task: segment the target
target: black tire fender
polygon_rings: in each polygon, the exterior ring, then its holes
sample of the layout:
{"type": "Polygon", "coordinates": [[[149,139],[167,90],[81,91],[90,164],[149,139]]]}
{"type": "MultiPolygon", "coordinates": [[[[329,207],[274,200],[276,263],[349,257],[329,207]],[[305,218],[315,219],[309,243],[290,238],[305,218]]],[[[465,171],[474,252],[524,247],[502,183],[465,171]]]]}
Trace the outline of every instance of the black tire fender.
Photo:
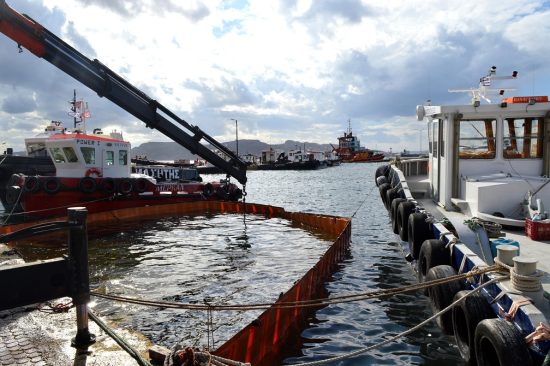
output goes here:
{"type": "Polygon", "coordinates": [[[120,194],[125,195],[126,195],[132,192],[133,188],[133,186],[132,181],[128,178],[122,178],[118,183],[118,190],[120,194]]]}
{"type": "Polygon", "coordinates": [[[107,193],[115,193],[117,190],[117,185],[115,179],[111,177],[106,177],[101,180],[101,190],[107,193]]]}
{"type": "Polygon", "coordinates": [[[523,335],[512,322],[496,318],[498,319],[486,319],[481,321],[477,326],[475,332],[475,349],[477,364],[480,366],[497,365],[502,366],[529,366],[533,365],[532,359],[523,335]]]}
{"type": "Polygon", "coordinates": [[[429,223],[426,222],[427,215],[423,213],[416,212],[411,214],[408,220],[407,229],[408,233],[407,238],[409,246],[409,250],[411,254],[414,259],[418,259],[419,255],[420,249],[424,241],[429,239],[433,239],[434,235],[429,223]]]}
{"type": "Polygon", "coordinates": [[[387,165],[382,165],[377,168],[375,172],[375,182],[380,176],[384,176],[387,178],[389,173],[391,169],[389,165],[385,164],[387,165]]]}
{"type": "Polygon", "coordinates": [[[147,189],[147,180],[144,178],[138,178],[135,182],[134,186],[134,190],[138,193],[142,193],[146,191],[147,189]]]}
{"type": "Polygon", "coordinates": [[[385,203],[387,204],[386,208],[389,212],[391,209],[391,205],[394,199],[399,197],[399,189],[401,188],[395,187],[393,188],[391,188],[386,191],[386,198],[385,203]]]}
{"type": "Polygon", "coordinates": [[[40,182],[37,176],[26,176],[24,182],[23,189],[24,191],[29,193],[33,193],[37,192],[40,188],[40,182]]]}
{"type": "Polygon", "coordinates": [[[213,187],[211,183],[206,183],[203,187],[203,191],[202,191],[204,196],[208,198],[209,197],[211,197],[214,192],[213,187]]]}
{"type": "Polygon", "coordinates": [[[463,359],[470,364],[475,364],[476,355],[475,354],[475,331],[478,323],[485,319],[495,318],[495,314],[492,310],[488,302],[480,292],[470,294],[470,290],[461,290],[455,296],[453,301],[457,300],[468,294],[469,294],[465,299],[457,304],[452,310],[453,333],[460,353],[463,359]]]}
{"type": "Polygon", "coordinates": [[[446,244],[442,240],[434,239],[428,239],[423,242],[419,251],[417,263],[418,282],[424,282],[428,272],[431,268],[440,265],[450,265],[450,258],[449,251],[446,247],[446,244]]]}
{"type": "Polygon", "coordinates": [[[382,176],[378,176],[376,179],[376,186],[379,186],[384,183],[389,183],[387,177],[383,175],[382,176]]]}
{"type": "Polygon", "coordinates": [[[21,187],[20,187],[16,185],[11,185],[13,186],[8,186],[6,190],[6,203],[10,205],[13,205],[17,203],[20,198],[22,191],[21,187]]]}
{"type": "Polygon", "coordinates": [[[386,200],[386,191],[389,189],[391,189],[391,187],[389,183],[383,183],[378,187],[382,201],[383,202],[385,207],[387,207],[386,200]]]}
{"type": "Polygon", "coordinates": [[[415,203],[408,201],[404,201],[399,204],[397,211],[397,220],[399,235],[402,241],[408,241],[408,221],[410,214],[414,211],[415,207],[415,203]]]}
{"type": "MultiPolygon", "coordinates": [[[[428,294],[430,298],[430,305],[433,312],[437,313],[451,304],[456,293],[462,289],[462,281],[457,280],[433,286],[428,288],[428,294]]],[[[452,267],[448,265],[440,265],[431,268],[426,275],[426,282],[434,280],[443,279],[457,274],[456,270],[452,267]]],[[[452,311],[447,311],[436,318],[436,322],[445,334],[453,334],[452,311]]]]}
{"type": "Polygon", "coordinates": [[[43,187],[44,191],[49,194],[53,194],[57,193],[61,189],[61,185],[60,180],[56,177],[49,177],[44,180],[43,187]]]}
{"type": "Polygon", "coordinates": [[[392,229],[395,234],[399,234],[399,231],[397,221],[397,210],[400,203],[406,201],[406,199],[397,197],[399,198],[394,198],[391,204],[390,211],[392,222],[392,229]]]}
{"type": "Polygon", "coordinates": [[[95,178],[89,177],[84,177],[80,180],[79,184],[79,188],[81,192],[86,193],[91,193],[95,192],[97,188],[97,184],[95,178]]]}

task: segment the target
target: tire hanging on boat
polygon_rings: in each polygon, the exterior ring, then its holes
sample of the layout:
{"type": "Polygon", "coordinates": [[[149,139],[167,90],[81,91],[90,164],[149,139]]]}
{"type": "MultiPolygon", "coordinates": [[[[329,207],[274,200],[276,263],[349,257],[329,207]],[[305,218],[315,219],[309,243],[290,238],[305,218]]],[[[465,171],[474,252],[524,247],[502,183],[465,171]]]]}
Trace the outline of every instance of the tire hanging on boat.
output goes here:
{"type": "Polygon", "coordinates": [[[138,178],[135,182],[134,186],[134,190],[138,193],[142,193],[146,191],[147,187],[147,180],[144,178],[138,178]]]}
{"type": "Polygon", "coordinates": [[[417,213],[412,213],[409,217],[407,225],[407,231],[408,233],[407,238],[409,246],[409,250],[411,254],[414,259],[418,259],[420,249],[424,241],[428,239],[433,239],[434,235],[430,227],[430,225],[427,221],[426,223],[427,215],[423,213],[415,212],[417,213]]]}
{"type": "Polygon", "coordinates": [[[25,178],[24,185],[23,187],[25,192],[32,193],[33,193],[37,192],[40,188],[40,182],[37,176],[28,176],[26,177],[25,178]]]}
{"type": "Polygon", "coordinates": [[[79,185],[79,189],[84,193],[93,193],[96,191],[97,185],[96,181],[94,178],[90,177],[84,177],[80,180],[79,185]]]}
{"type": "MultiPolygon", "coordinates": [[[[464,360],[469,364],[475,364],[476,357],[475,350],[475,331],[478,324],[485,319],[495,318],[495,314],[492,310],[487,300],[481,293],[477,292],[468,296],[462,301],[457,304],[452,310],[452,315],[453,331],[459,352],[464,360]]],[[[455,301],[470,293],[469,290],[458,291],[453,300],[455,301]]]]}
{"type": "Polygon", "coordinates": [[[397,221],[397,210],[401,202],[405,202],[407,200],[399,197],[394,199],[393,200],[390,207],[390,213],[392,221],[392,230],[395,234],[399,234],[399,229],[397,221]]]}
{"type": "Polygon", "coordinates": [[[389,183],[387,177],[382,175],[377,178],[376,179],[376,185],[379,186],[384,183],[389,183]]]}
{"type": "Polygon", "coordinates": [[[60,189],[61,187],[60,180],[56,177],[47,177],[43,184],[43,188],[45,192],[49,194],[53,194],[57,193],[60,189]]]}
{"type": "Polygon", "coordinates": [[[415,203],[408,201],[406,201],[399,204],[397,211],[397,220],[399,235],[402,241],[408,241],[408,223],[409,215],[413,212],[415,208],[415,203]]]}
{"type": "Polygon", "coordinates": [[[523,335],[516,327],[513,323],[502,319],[495,318],[482,320],[477,326],[475,332],[475,339],[474,337],[476,358],[478,366],[531,366],[533,363],[523,335]]]}
{"type": "Polygon", "coordinates": [[[133,187],[132,182],[129,178],[124,178],[120,180],[118,184],[118,190],[120,194],[125,195],[126,195],[132,192],[133,187]]]}
{"type": "Polygon", "coordinates": [[[398,187],[394,187],[389,189],[386,191],[386,205],[387,203],[386,209],[389,210],[391,209],[391,205],[394,199],[400,196],[398,192],[399,192],[399,188],[398,187]]]}
{"type": "Polygon", "coordinates": [[[389,183],[384,183],[379,186],[379,191],[383,204],[384,202],[385,207],[387,207],[386,200],[386,191],[389,189],[391,189],[391,187],[389,183]]]}
{"type": "MultiPolygon", "coordinates": [[[[462,283],[458,280],[449,282],[434,286],[428,288],[428,294],[430,298],[430,305],[433,312],[436,313],[440,311],[452,303],[452,300],[457,292],[459,292],[462,288],[462,283]]],[[[431,268],[426,275],[426,282],[434,280],[443,279],[457,274],[456,270],[451,266],[447,265],[440,265],[431,268]]],[[[436,320],[437,323],[444,333],[449,335],[453,333],[452,312],[448,311],[439,316],[436,320]]]]}
{"type": "Polygon", "coordinates": [[[210,183],[206,183],[203,187],[203,193],[204,197],[208,198],[212,196],[213,192],[214,193],[212,184],[210,183]]]}
{"type": "Polygon", "coordinates": [[[110,177],[106,177],[108,178],[103,178],[101,181],[101,190],[107,193],[115,193],[117,189],[117,185],[115,179],[110,177]]]}
{"type": "Polygon", "coordinates": [[[12,185],[7,187],[6,192],[6,203],[10,205],[14,205],[19,199],[21,195],[21,187],[20,187],[16,185],[12,185]]]}
{"type": "Polygon", "coordinates": [[[386,177],[386,179],[387,179],[389,171],[390,171],[390,166],[388,165],[381,165],[376,169],[375,176],[375,181],[377,185],[378,186],[383,183],[378,184],[378,178],[382,176],[386,177]]]}
{"type": "Polygon", "coordinates": [[[450,258],[449,251],[446,247],[446,244],[442,240],[434,239],[428,239],[423,242],[417,256],[417,267],[418,279],[420,283],[425,282],[428,271],[433,267],[440,265],[450,265],[450,258]]]}

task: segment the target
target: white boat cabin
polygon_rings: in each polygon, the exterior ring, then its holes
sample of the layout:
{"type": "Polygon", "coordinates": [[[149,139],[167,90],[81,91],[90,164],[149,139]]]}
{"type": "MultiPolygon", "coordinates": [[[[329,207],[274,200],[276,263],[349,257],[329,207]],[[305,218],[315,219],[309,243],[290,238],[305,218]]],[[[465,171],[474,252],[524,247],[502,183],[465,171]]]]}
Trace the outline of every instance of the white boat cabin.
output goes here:
{"type": "Polygon", "coordinates": [[[56,134],[51,136],[45,140],[45,145],[56,168],[56,175],[59,177],[68,177],[75,178],[88,176],[95,177],[108,177],[117,178],[130,177],[131,173],[130,158],[130,152],[131,146],[129,142],[119,139],[106,136],[99,129],[95,129],[93,134],[76,133],[56,134]]]}
{"type": "Polygon", "coordinates": [[[430,193],[434,201],[449,210],[458,208],[470,216],[476,216],[509,225],[522,226],[525,218],[537,214],[547,219],[546,208],[550,209],[550,154],[548,139],[550,135],[550,104],[547,97],[508,97],[499,104],[446,106],[438,106],[426,105],[417,107],[417,117],[420,122],[426,117],[428,121],[429,145],[429,175],[430,193]]]}

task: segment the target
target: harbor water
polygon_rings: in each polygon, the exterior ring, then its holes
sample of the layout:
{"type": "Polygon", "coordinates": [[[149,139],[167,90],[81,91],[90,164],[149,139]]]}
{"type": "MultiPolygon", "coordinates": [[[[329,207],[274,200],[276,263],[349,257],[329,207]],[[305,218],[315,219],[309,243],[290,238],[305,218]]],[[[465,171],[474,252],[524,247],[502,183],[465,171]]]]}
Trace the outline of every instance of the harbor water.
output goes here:
{"type": "MultiPolygon", "coordinates": [[[[309,268],[326,248],[330,239],[291,225],[283,220],[241,215],[213,215],[161,219],[156,222],[143,223],[139,228],[126,229],[105,238],[90,240],[90,268],[92,287],[96,290],[120,295],[178,301],[251,303],[273,301],[309,268]],[[243,287],[256,289],[251,296],[243,287]]],[[[311,171],[252,171],[248,172],[247,201],[283,207],[287,210],[352,217],[352,241],[349,255],[341,264],[326,288],[329,294],[335,296],[408,285],[416,282],[415,272],[405,260],[374,181],[374,173],[379,164],[343,164],[337,167],[311,171]]],[[[296,364],[340,356],[377,343],[414,326],[432,315],[427,297],[419,292],[385,299],[331,305],[316,311],[309,327],[301,333],[301,343],[288,349],[285,364],[296,364]]],[[[257,315],[244,313],[225,316],[214,314],[214,340],[207,337],[205,325],[206,313],[197,315],[172,309],[158,310],[143,307],[122,305],[94,299],[93,309],[108,320],[143,333],[154,342],[168,346],[174,343],[198,338],[219,345],[237,329],[243,327],[257,315]]],[[[332,365],[463,365],[452,337],[443,335],[434,322],[408,336],[373,351],[337,362],[332,365]]],[[[57,255],[56,250],[40,248],[22,248],[22,254],[29,259],[47,258],[57,255]]],[[[205,180],[217,180],[224,176],[206,175],[205,180]]]]}

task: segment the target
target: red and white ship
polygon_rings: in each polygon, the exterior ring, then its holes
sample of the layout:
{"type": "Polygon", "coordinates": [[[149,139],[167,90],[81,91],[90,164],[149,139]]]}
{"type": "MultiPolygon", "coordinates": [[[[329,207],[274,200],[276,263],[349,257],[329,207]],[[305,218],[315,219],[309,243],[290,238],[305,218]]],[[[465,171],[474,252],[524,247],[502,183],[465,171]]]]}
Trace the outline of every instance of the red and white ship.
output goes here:
{"type": "Polygon", "coordinates": [[[383,153],[364,148],[360,146],[360,142],[356,136],[354,136],[351,130],[351,124],[349,120],[348,132],[344,132],[344,135],[338,138],[339,143],[338,148],[334,148],[334,150],[342,162],[365,162],[382,161],[385,156],[383,153]]]}
{"type": "Polygon", "coordinates": [[[63,127],[62,122],[53,122],[53,126],[41,138],[27,139],[26,143],[46,150],[52,159],[56,170],[55,176],[46,176],[15,174],[11,177],[6,194],[6,200],[13,205],[20,204],[22,209],[28,216],[39,217],[63,216],[69,206],[86,206],[89,212],[95,212],[150,205],[177,203],[188,201],[209,200],[239,200],[242,196],[242,190],[227,180],[207,183],[183,180],[167,182],[160,182],[148,175],[131,173],[130,151],[131,147],[129,142],[123,140],[121,133],[114,132],[107,136],[98,128],[91,135],[85,132],[85,117],[89,116],[88,112],[79,113],[77,106],[79,102],[71,101],[73,105],[72,111],[80,116],[79,126],[84,126],[84,130],[76,129],[70,131],[63,127]]]}

